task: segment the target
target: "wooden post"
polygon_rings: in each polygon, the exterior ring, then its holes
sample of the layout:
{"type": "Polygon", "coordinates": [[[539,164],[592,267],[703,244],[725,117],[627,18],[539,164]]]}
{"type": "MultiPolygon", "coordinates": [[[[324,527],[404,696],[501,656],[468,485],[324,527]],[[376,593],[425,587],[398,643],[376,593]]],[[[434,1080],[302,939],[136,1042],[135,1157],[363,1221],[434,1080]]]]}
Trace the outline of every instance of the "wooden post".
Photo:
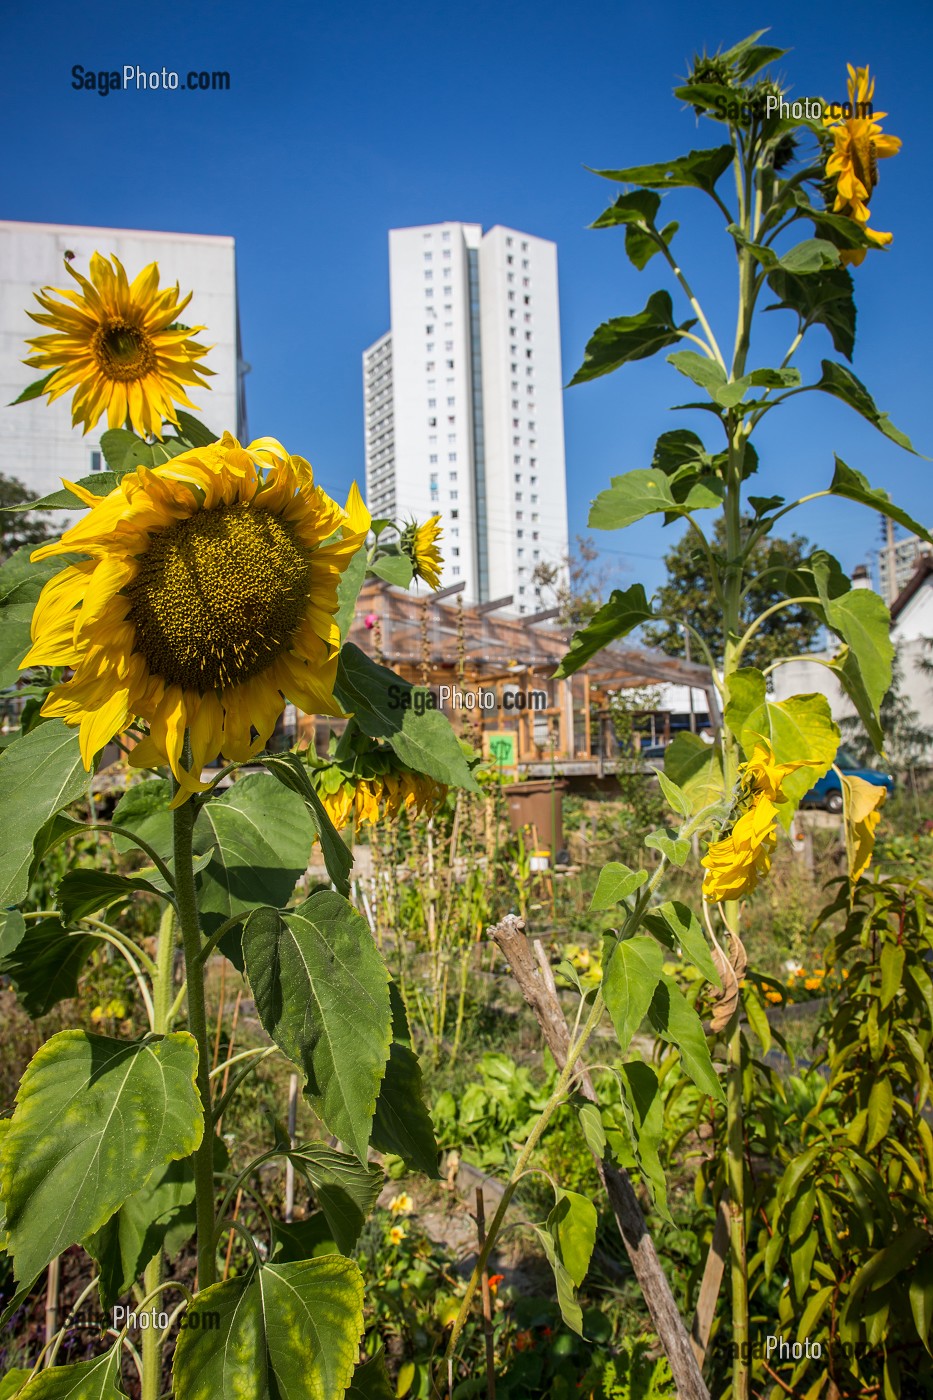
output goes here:
{"type": "MultiPolygon", "coordinates": [[[[488,1270],[484,1269],[481,1278],[481,1293],[484,1329],[487,1388],[488,1400],[496,1400],[494,1347],[491,1310],[491,1296],[488,1275],[488,1270]]],[[[478,1245],[480,1253],[485,1242],[485,1211],[483,1189],[479,1185],[475,1190],[478,1245]]]]}
{"type": "MultiPolygon", "coordinates": [[[[606,1157],[601,1159],[592,1154],[655,1329],[668,1358],[679,1400],[711,1400],[692,1347],[691,1341],[661,1265],[631,1181],[627,1173],[606,1157]]],[[[535,954],[524,932],[524,922],[513,915],[507,915],[488,932],[505,955],[525,1000],[534,1013],[559,1069],[564,1068],[571,1045],[571,1035],[557,996],[552,971],[543,949],[537,944],[535,954]]],[[[579,1087],[583,1097],[596,1104],[597,1098],[590,1074],[581,1061],[579,1087]]]]}
{"type": "Polygon", "coordinates": [[[583,676],[583,699],[584,721],[583,725],[585,754],[588,759],[592,758],[591,741],[590,698],[590,681],[588,673],[584,671],[583,676]]]}
{"type": "Polygon", "coordinates": [[[59,1330],[58,1318],[59,1304],[60,1268],[61,1261],[60,1256],[56,1256],[48,1265],[47,1276],[47,1294],[45,1314],[45,1341],[46,1349],[45,1366],[52,1365],[52,1355],[50,1347],[52,1339],[59,1330]]]}

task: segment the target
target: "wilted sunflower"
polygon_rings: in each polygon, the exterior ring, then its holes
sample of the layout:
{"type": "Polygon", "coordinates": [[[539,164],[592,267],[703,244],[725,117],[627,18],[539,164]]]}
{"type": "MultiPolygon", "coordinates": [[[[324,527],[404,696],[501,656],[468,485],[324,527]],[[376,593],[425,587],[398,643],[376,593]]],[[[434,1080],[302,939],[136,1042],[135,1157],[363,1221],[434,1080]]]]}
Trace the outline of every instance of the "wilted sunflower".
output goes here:
{"type": "Polygon", "coordinates": [[[853,775],[841,774],[841,781],[844,798],[844,814],[846,841],[850,880],[852,884],[858,881],[870,865],[874,849],[876,829],[880,821],[881,811],[887,796],[886,788],[853,775]]]}
{"type": "MultiPolygon", "coordinates": [[[[850,63],[848,89],[852,117],[825,117],[824,123],[833,136],[834,149],[825,166],[826,176],[835,179],[836,193],[832,211],[845,215],[860,224],[871,243],[880,247],[891,243],[893,234],[867,228],[870,213],[868,206],[874,189],[878,182],[877,161],[895,155],[903,145],[899,138],[884,134],[879,123],[887,112],[873,112],[871,116],[858,115],[871,108],[875,85],[867,67],[855,69],[850,63]]],[[[865,248],[839,250],[843,263],[860,264],[867,253],[865,248]]]]}
{"type": "Polygon", "coordinates": [[[66,269],[82,290],[47,288],[35,295],[44,312],[27,314],[56,333],[36,337],[26,342],[37,352],[24,363],[44,371],[54,371],[45,388],[50,403],[73,388],[72,424],[83,423],[85,434],[106,412],[109,428],[123,427],[128,419],[137,434],[161,437],[164,418],[177,423],[175,404],[194,409],[184,386],[208,387],[201,376],[214,373],[198,363],[208,350],[190,337],[204,327],[183,328],[177,324],[179,315],[191,300],[191,293],[179,301],[179,285],[159,290],[159,270],[156,262],[146,266],[131,283],[115,254],[110,261],[96,252],[90,260],[90,281],[65,262],[66,269]]]}
{"type": "Polygon", "coordinates": [[[319,777],[312,771],[312,778],[333,825],[339,830],[345,827],[353,820],[356,825],[376,825],[382,820],[394,820],[402,810],[411,809],[416,813],[433,809],[446,797],[447,787],[426,775],[401,770],[363,777],[332,768],[321,770],[319,777]]]}
{"type": "Polygon", "coordinates": [[[770,748],[762,743],[755,747],[752,758],[740,767],[740,782],[736,820],[726,835],[710,845],[700,864],[707,870],[703,885],[703,895],[711,902],[736,899],[755,889],[759,877],[768,872],[777,838],[776,831],[777,806],[788,800],[781,790],[781,785],[787,775],[801,766],[816,766],[812,760],[777,763],[770,748]]]}
{"type": "Polygon", "coordinates": [[[65,483],[90,509],[62,538],[33,552],[33,560],[67,552],[88,555],[48,581],[38,601],[32,623],[33,646],[21,664],[72,667],[75,675],[51,691],[42,712],[80,726],[81,754],[87,768],[102,746],[140,717],[149,724],[149,735],[131,751],[131,763],[146,767],[168,762],[182,790],[178,800],[207,786],[200,781],[201,768],[221,752],[228,760],[244,762],[266,745],[287,697],[308,713],[341,714],[333,694],[339,645],[337,589],[341,574],[366,537],[371,518],[354,484],[344,510],[314,484],[311,466],[268,437],[243,448],[229,433],[220,442],[179,455],[160,467],[129,472],[105,498],[65,483]],[[183,758],[186,729],[190,737],[190,763],[183,758]]]}
{"type": "Polygon", "coordinates": [[[423,579],[433,590],[439,589],[444,560],[436,544],[442,533],[439,514],[436,514],[420,525],[413,521],[401,535],[401,548],[412,562],[414,577],[423,579]]]}

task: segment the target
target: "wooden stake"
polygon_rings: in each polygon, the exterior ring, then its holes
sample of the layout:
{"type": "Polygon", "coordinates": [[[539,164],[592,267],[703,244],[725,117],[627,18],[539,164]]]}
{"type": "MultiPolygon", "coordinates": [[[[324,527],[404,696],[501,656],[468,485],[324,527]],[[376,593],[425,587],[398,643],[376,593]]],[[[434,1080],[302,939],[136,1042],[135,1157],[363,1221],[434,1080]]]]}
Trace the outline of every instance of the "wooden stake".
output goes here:
{"type": "MultiPolygon", "coordinates": [[[[288,1109],[288,1116],[287,1120],[289,1137],[292,1148],[296,1145],[297,1110],[298,1096],[298,1075],[294,1073],[290,1077],[289,1086],[288,1109]]],[[[289,1223],[293,1220],[294,1202],[294,1164],[290,1156],[286,1161],[285,1210],[285,1220],[289,1223]]]]}
{"type": "Polygon", "coordinates": [[[59,1329],[58,1319],[59,1303],[60,1271],[61,1258],[57,1256],[48,1264],[47,1277],[47,1295],[45,1315],[45,1333],[46,1355],[45,1366],[52,1365],[52,1354],[50,1348],[51,1341],[59,1329]]]}

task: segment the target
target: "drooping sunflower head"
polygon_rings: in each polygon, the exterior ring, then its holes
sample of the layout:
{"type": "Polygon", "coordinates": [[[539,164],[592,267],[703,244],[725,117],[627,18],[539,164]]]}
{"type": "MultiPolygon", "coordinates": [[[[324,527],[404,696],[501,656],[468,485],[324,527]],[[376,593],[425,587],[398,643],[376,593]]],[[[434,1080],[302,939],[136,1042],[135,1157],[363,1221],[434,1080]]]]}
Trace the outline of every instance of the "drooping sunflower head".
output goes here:
{"type": "Polygon", "coordinates": [[[423,580],[434,590],[439,589],[444,560],[436,544],[442,533],[439,514],[436,514],[420,525],[413,520],[401,534],[401,548],[411,561],[415,577],[423,580]]]}
{"type": "Polygon", "coordinates": [[[179,455],[160,467],[127,473],[109,495],[100,498],[68,484],[90,510],[62,538],[33,552],[36,559],[67,552],[87,556],[49,580],[38,601],[32,623],[33,645],[21,665],[69,666],[74,675],[51,691],[42,711],[80,727],[81,753],[87,768],[103,745],[141,718],[150,732],[131,752],[136,766],[169,764],[184,795],[204,789],[200,769],[219,754],[243,762],[265,746],[287,697],[308,713],[341,714],[333,694],[339,645],[337,589],[342,572],[365,538],[371,520],[355,485],[343,510],[314,483],[310,465],[269,438],[244,448],[227,433],[218,443],[179,455]]]}
{"type": "Polygon", "coordinates": [[[768,872],[777,837],[776,826],[779,805],[788,800],[782,789],[782,784],[788,775],[802,767],[819,765],[813,760],[777,761],[769,744],[756,743],[751,758],[740,766],[739,782],[732,812],[719,840],[711,844],[701,862],[706,871],[703,886],[704,896],[711,902],[735,899],[754,890],[760,876],[768,872]]]}
{"type": "MultiPolygon", "coordinates": [[[[878,160],[894,156],[901,149],[901,139],[883,133],[880,122],[888,113],[874,110],[873,99],[875,84],[867,66],[857,68],[849,64],[848,101],[840,116],[831,114],[824,117],[824,124],[833,139],[833,150],[825,164],[825,174],[834,192],[832,210],[856,221],[873,245],[882,247],[892,243],[893,234],[868,228],[870,199],[878,181],[878,160]]],[[[839,250],[843,263],[858,265],[863,261],[867,250],[863,248],[839,250]]]]}
{"type": "Polygon", "coordinates": [[[24,362],[52,374],[43,390],[51,402],[73,389],[72,423],[83,423],[85,434],[106,414],[109,428],[123,427],[128,420],[137,434],[161,437],[164,419],[177,423],[176,405],[195,409],[186,394],[190,386],[208,387],[202,376],[214,373],[199,363],[208,350],[191,337],[204,327],[186,328],[178,324],[178,317],[191,299],[191,292],[181,300],[178,285],[160,290],[158,264],[147,265],[131,283],[115,254],[110,260],[96,253],[91,257],[89,281],[66,261],[65,267],[81,289],[46,288],[35,296],[43,311],[28,313],[33,320],[54,332],[27,341],[35,353],[24,362]]]}
{"type": "Polygon", "coordinates": [[[447,787],[425,775],[402,769],[392,754],[369,755],[368,773],[344,771],[336,763],[312,768],[311,778],[334,826],[339,830],[345,827],[352,821],[358,826],[395,820],[402,811],[409,810],[415,814],[434,811],[447,795],[447,787]]]}

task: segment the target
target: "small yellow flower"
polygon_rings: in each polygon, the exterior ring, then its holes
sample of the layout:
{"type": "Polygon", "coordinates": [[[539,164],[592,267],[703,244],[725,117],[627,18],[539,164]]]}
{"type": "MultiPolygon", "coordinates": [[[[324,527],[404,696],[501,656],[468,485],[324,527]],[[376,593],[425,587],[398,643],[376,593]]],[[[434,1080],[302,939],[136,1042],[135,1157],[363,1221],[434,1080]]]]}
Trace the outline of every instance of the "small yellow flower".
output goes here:
{"type": "Polygon", "coordinates": [[[817,978],[813,977],[805,978],[804,985],[806,989],[812,991],[817,990],[820,984],[817,978]]]}
{"type": "Polygon", "coordinates": [[[408,1194],[403,1192],[393,1197],[389,1203],[389,1209],[392,1214],[409,1214],[413,1209],[413,1200],[408,1194]]]}
{"type": "Polygon", "coordinates": [[[768,1001],[773,1004],[780,1003],[782,999],[781,993],[773,989],[765,991],[765,996],[768,1001]]]}
{"type": "Polygon", "coordinates": [[[397,1247],[406,1239],[407,1233],[403,1227],[398,1225],[391,1227],[389,1234],[389,1239],[391,1244],[397,1247]]]}
{"type": "MultiPolygon", "coordinates": [[[[894,155],[901,149],[901,139],[883,133],[879,123],[888,113],[872,111],[872,101],[875,85],[867,67],[855,69],[850,63],[848,89],[851,117],[827,117],[823,119],[834,140],[834,149],[825,166],[826,176],[835,180],[835,199],[832,210],[858,222],[873,245],[881,247],[891,243],[894,235],[867,228],[870,212],[868,206],[874,189],[878,182],[877,161],[894,155]]],[[[858,265],[864,260],[866,248],[841,250],[842,263],[858,265]]]]}
{"type": "Polygon", "coordinates": [[[90,1014],[91,1021],[96,1024],[100,1023],[104,1018],[106,1014],[102,1006],[98,1005],[93,1008],[90,1014]]]}
{"type": "Polygon", "coordinates": [[[439,589],[444,562],[436,543],[442,532],[439,522],[440,515],[436,514],[419,526],[414,520],[401,535],[401,547],[412,563],[414,576],[423,580],[434,590],[439,589]]]}
{"type": "Polygon", "coordinates": [[[128,418],[137,433],[161,438],[164,418],[177,423],[175,404],[194,409],[185,389],[195,386],[208,387],[201,376],[214,373],[198,363],[208,350],[190,337],[204,327],[184,328],[178,318],[193,294],[179,300],[179,285],[159,290],[159,264],[151,263],[130,283],[119,260],[94,253],[90,262],[90,282],[65,262],[65,267],[82,291],[47,287],[35,295],[43,312],[29,312],[30,318],[56,332],[34,338],[27,343],[36,353],[24,363],[52,373],[44,390],[51,402],[73,388],[72,423],[83,423],[85,433],[106,413],[109,428],[123,428],[128,418]]]}

